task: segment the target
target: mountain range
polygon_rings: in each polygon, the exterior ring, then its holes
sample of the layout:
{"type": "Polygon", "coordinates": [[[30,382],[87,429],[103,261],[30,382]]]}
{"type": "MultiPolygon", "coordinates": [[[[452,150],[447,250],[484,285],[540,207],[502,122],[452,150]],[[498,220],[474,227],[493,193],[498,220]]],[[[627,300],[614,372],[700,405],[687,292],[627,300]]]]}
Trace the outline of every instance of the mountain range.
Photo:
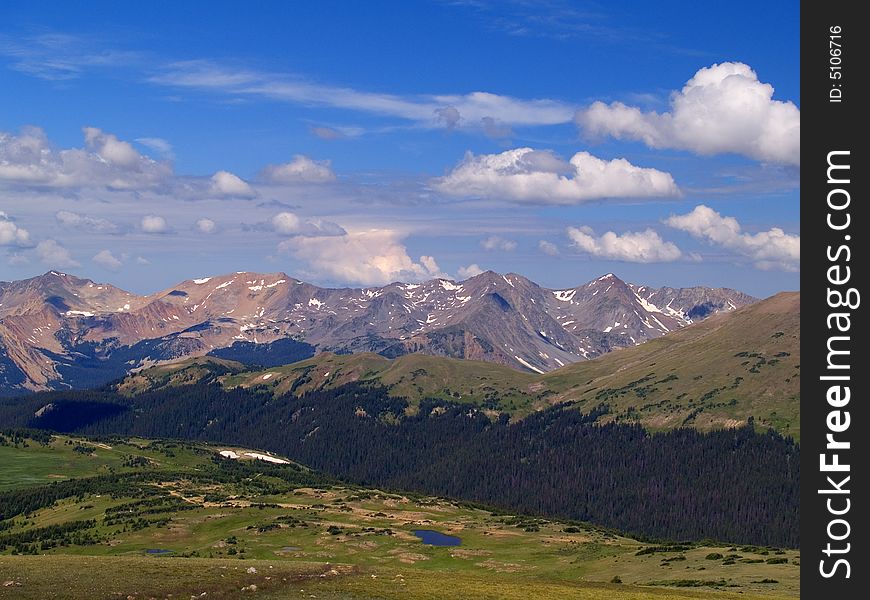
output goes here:
{"type": "Polygon", "coordinates": [[[627,283],[610,273],[571,289],[547,289],[520,275],[486,272],[461,282],[443,279],[365,288],[320,288],[282,273],[264,274],[245,272],[186,280],[166,290],[145,296],[52,270],[39,277],[0,284],[0,393],[88,387],[116,379],[133,370],[183,358],[210,355],[266,366],[290,363],[326,351],[342,354],[368,352],[391,358],[415,353],[492,362],[528,372],[545,373],[572,363],[597,357],[616,349],[638,345],[718,313],[731,311],[756,302],[755,298],[730,288],[655,288],[627,283]]]}
{"type": "Polygon", "coordinates": [[[784,292],[737,310],[719,314],[652,341],[585,361],[579,361],[543,374],[517,370],[493,363],[414,354],[389,359],[373,353],[339,354],[323,352],[312,358],[287,365],[251,368],[234,361],[210,357],[191,358],[141,370],[120,380],[114,389],[128,398],[163,389],[182,389],[193,384],[215,382],[227,391],[240,388],[266,392],[277,398],[335,390],[359,382],[384,387],[393,398],[406,400],[414,411],[424,401],[435,399],[477,407],[496,419],[502,412],[515,420],[557,405],[570,402],[586,413],[608,407],[598,420],[637,423],[653,431],[689,427],[706,431],[744,426],[751,419],[763,428],[770,428],[798,440],[800,435],[800,293],[784,292]]]}

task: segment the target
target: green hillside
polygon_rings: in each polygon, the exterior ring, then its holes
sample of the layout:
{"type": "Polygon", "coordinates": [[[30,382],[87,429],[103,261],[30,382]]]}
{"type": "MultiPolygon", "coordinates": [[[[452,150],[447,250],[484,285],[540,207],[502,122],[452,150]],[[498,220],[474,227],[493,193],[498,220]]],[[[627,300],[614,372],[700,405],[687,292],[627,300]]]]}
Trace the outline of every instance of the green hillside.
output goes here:
{"type": "Polygon", "coordinates": [[[604,401],[613,408],[618,420],[635,420],[652,429],[688,426],[704,429],[738,426],[751,417],[759,424],[799,440],[800,368],[800,293],[782,293],[729,314],[720,315],[633,348],[611,353],[593,361],[573,364],[543,376],[541,380],[548,388],[557,391],[554,400],[581,400],[587,407],[604,401]]]}
{"type": "Polygon", "coordinates": [[[5,470],[0,508],[0,598],[232,598],[252,596],[260,598],[441,599],[448,581],[451,598],[523,598],[532,597],[624,600],[710,598],[799,598],[799,557],[795,551],[772,548],[680,543],[645,543],[587,524],[498,513],[445,499],[349,486],[296,465],[218,458],[218,452],[229,449],[244,457],[244,448],[154,440],[118,438],[89,439],[40,433],[29,439],[7,432],[0,441],[0,461],[4,465],[29,465],[29,469],[5,470]],[[458,546],[440,547],[423,544],[413,533],[422,528],[461,538],[458,546]]]}
{"type": "Polygon", "coordinates": [[[472,403],[489,409],[495,414],[508,411],[514,419],[559,402],[575,401],[585,412],[605,402],[612,410],[605,420],[635,421],[654,431],[688,425],[703,430],[739,426],[752,417],[759,425],[799,439],[800,336],[800,293],[783,293],[734,312],[722,314],[635,347],[612,352],[594,360],[575,363],[543,375],[519,371],[488,362],[468,361],[413,354],[390,360],[375,354],[334,355],[328,352],[295,364],[248,372],[231,362],[197,359],[149,369],[127,378],[118,388],[127,394],[167,385],[181,385],[211,377],[228,387],[265,387],[277,395],[337,387],[351,382],[369,381],[387,386],[393,396],[407,397],[413,404],[426,397],[472,403]]]}

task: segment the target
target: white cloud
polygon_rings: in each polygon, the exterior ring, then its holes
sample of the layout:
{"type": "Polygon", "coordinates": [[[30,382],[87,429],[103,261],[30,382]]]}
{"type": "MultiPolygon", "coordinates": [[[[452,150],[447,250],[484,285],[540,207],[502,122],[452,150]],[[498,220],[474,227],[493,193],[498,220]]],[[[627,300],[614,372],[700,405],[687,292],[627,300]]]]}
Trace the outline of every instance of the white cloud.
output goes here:
{"type": "Polygon", "coordinates": [[[574,106],[550,99],[521,99],[485,92],[474,92],[463,94],[419,95],[409,96],[375,93],[343,87],[325,85],[308,81],[293,75],[232,69],[207,61],[185,61],[170,65],[150,81],[158,84],[206,90],[239,96],[243,95],[263,97],[301,105],[327,106],[387,116],[416,122],[429,127],[440,127],[466,123],[474,127],[486,117],[511,125],[551,125],[571,122],[575,111],[574,106]]]}
{"type": "Polygon", "coordinates": [[[302,221],[296,214],[288,212],[281,212],[273,217],[271,221],[272,225],[276,232],[287,235],[294,235],[301,232],[302,225],[302,221]]]}
{"type": "Polygon", "coordinates": [[[755,72],[743,63],[726,62],[701,69],[685,85],[681,91],[672,93],[669,113],[643,112],[638,108],[615,102],[608,105],[598,101],[577,113],[576,122],[591,136],[609,135],[618,139],[641,140],[650,147],[682,149],[705,155],[724,153],[737,153],[765,162],[800,165],[800,110],[791,102],[772,100],[774,89],[770,84],[760,82],[755,72]]]}
{"type": "Polygon", "coordinates": [[[60,225],[70,228],[75,228],[97,233],[111,233],[118,231],[118,226],[114,223],[106,219],[77,213],[65,210],[61,210],[55,214],[55,218],[60,225]]]}
{"type": "Polygon", "coordinates": [[[480,242],[480,246],[487,251],[499,250],[500,251],[511,251],[515,250],[517,246],[517,242],[515,241],[502,238],[499,236],[493,235],[486,238],[480,242]]]}
{"type": "Polygon", "coordinates": [[[628,262],[642,263],[671,262],[679,259],[683,253],[672,243],[664,241],[657,232],[650,229],[640,232],[628,232],[621,234],[609,231],[598,237],[590,227],[570,228],[567,231],[568,236],[579,250],[595,257],[628,262]]]}
{"type": "Polygon", "coordinates": [[[671,227],[690,233],[693,237],[705,240],[714,245],[720,246],[752,260],[759,269],[780,269],[790,271],[798,271],[800,260],[800,236],[785,233],[781,228],[775,228],[753,234],[743,232],[740,223],[733,217],[724,217],[719,213],[704,205],[697,205],[693,211],[684,215],[673,215],[664,221],[671,227]]]}
{"type": "Polygon", "coordinates": [[[438,274],[444,274],[441,270],[434,257],[425,255],[421,255],[420,258],[420,263],[426,270],[430,274],[434,276],[438,274]]]}
{"type": "Polygon", "coordinates": [[[216,223],[212,219],[206,218],[202,218],[196,221],[196,228],[199,232],[209,234],[216,232],[217,227],[216,223]]]}
{"type": "Polygon", "coordinates": [[[341,236],[327,237],[297,236],[281,242],[279,249],[290,253],[307,264],[312,276],[316,278],[325,278],[351,284],[382,285],[395,281],[418,281],[447,276],[442,272],[433,258],[429,256],[423,256],[416,262],[409,256],[406,248],[401,242],[401,234],[391,230],[370,230],[349,232],[341,236]]]}
{"type": "Polygon", "coordinates": [[[154,137],[141,137],[134,140],[144,146],[159,153],[162,156],[166,158],[173,158],[173,149],[171,143],[162,138],[154,137]]]}
{"type": "Polygon", "coordinates": [[[19,40],[8,36],[0,35],[0,54],[10,58],[9,67],[15,70],[28,75],[49,81],[64,81],[78,78],[87,70],[130,65],[142,59],[138,53],[96,46],[92,37],[83,38],[55,32],[42,32],[19,40]]]}
{"type": "Polygon", "coordinates": [[[215,173],[211,178],[210,194],[217,196],[245,198],[250,198],[257,195],[255,190],[246,182],[234,174],[227,171],[222,170],[215,173]]]}
{"type": "Polygon", "coordinates": [[[445,193],[456,196],[473,196],[527,202],[540,202],[556,204],[575,204],[594,199],[614,198],[678,196],[679,191],[671,175],[655,169],[634,166],[625,159],[602,160],[586,152],[577,152],[568,163],[548,151],[539,151],[529,148],[519,148],[496,154],[476,156],[470,153],[447,175],[432,182],[435,188],[445,193]]]}
{"type": "Polygon", "coordinates": [[[90,259],[95,263],[108,269],[115,271],[120,269],[123,265],[122,261],[114,256],[110,250],[104,249],[90,259]]]}
{"type": "Polygon", "coordinates": [[[143,157],[128,142],[119,140],[115,135],[104,132],[98,128],[90,127],[83,128],[87,147],[96,152],[98,157],[111,164],[126,168],[135,168],[143,157]]]}
{"type": "Polygon", "coordinates": [[[52,239],[47,239],[38,243],[36,247],[36,252],[42,262],[50,267],[58,268],[79,267],[80,263],[73,259],[70,251],[52,239]]]}
{"type": "Polygon", "coordinates": [[[155,215],[147,215],[141,218],[140,225],[141,229],[146,233],[166,233],[168,230],[168,223],[164,217],[155,215]]]}
{"type": "Polygon", "coordinates": [[[150,265],[151,263],[147,258],[140,256],[136,258],[136,263],[139,265],[150,265]]]}
{"type": "Polygon", "coordinates": [[[20,227],[4,212],[0,211],[0,246],[11,246],[26,247],[31,245],[30,235],[27,230],[20,227]]]}
{"type": "Polygon", "coordinates": [[[481,120],[481,128],[486,136],[493,139],[500,139],[510,137],[514,134],[510,127],[491,117],[483,117],[481,120]]]}
{"type": "Polygon", "coordinates": [[[342,227],[335,223],[316,218],[308,219],[303,219],[293,213],[285,211],[277,214],[271,218],[271,225],[274,231],[280,234],[287,235],[330,236],[340,236],[346,233],[342,227]]]}
{"type": "Polygon", "coordinates": [[[478,265],[478,264],[474,263],[469,265],[459,267],[457,272],[460,280],[465,280],[475,276],[479,275],[485,271],[478,265]]]}
{"type": "Polygon", "coordinates": [[[85,147],[60,150],[53,147],[42,130],[35,127],[24,127],[19,135],[0,132],[0,183],[49,187],[107,187],[113,189],[141,189],[155,187],[173,175],[169,163],[158,162],[141,155],[127,142],[120,140],[115,136],[93,127],[84,127],[85,147]]]}
{"type": "Polygon", "coordinates": [[[559,254],[559,250],[557,246],[551,242],[544,240],[540,240],[538,244],[539,249],[546,254],[551,256],[555,256],[559,254]]]}
{"type": "Polygon", "coordinates": [[[330,161],[316,161],[304,155],[296,155],[291,162],[278,165],[270,165],[263,169],[261,175],[264,179],[276,183],[325,183],[335,181],[336,177],[330,166],[330,161]]]}

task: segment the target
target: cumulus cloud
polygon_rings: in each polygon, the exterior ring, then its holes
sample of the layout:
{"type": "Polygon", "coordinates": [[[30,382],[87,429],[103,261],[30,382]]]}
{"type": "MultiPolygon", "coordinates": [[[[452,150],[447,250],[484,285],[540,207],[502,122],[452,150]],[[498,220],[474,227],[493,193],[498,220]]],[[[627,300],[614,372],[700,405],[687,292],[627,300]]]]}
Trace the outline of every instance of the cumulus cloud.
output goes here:
{"type": "Polygon", "coordinates": [[[800,235],[786,234],[780,227],[752,234],[743,232],[740,223],[733,217],[724,217],[719,213],[704,205],[699,205],[689,213],[682,215],[673,215],[665,220],[666,225],[687,232],[696,238],[705,240],[710,244],[722,247],[752,260],[757,267],[764,270],[779,269],[790,271],[797,271],[800,263],[800,235]]]}
{"type": "Polygon", "coordinates": [[[281,212],[273,217],[271,221],[272,225],[276,232],[287,235],[291,235],[300,233],[302,221],[296,214],[288,212],[281,212]]]}
{"type": "Polygon", "coordinates": [[[92,127],[83,128],[85,147],[59,150],[53,147],[42,130],[35,127],[24,127],[19,135],[0,132],[0,183],[7,183],[48,187],[107,187],[113,189],[142,189],[154,187],[173,175],[169,163],[158,162],[140,154],[127,142],[120,140],[114,135],[92,127]]]}
{"type": "Polygon", "coordinates": [[[480,246],[487,251],[499,250],[500,251],[511,251],[515,250],[517,246],[517,242],[515,241],[502,238],[499,236],[493,235],[486,238],[480,242],[480,246]]]}
{"type": "Polygon", "coordinates": [[[167,221],[164,217],[155,215],[147,215],[141,218],[140,225],[142,231],[146,233],[166,233],[169,229],[167,221]]]}
{"type": "Polygon", "coordinates": [[[557,246],[551,242],[544,240],[539,240],[538,245],[539,249],[546,254],[551,256],[555,256],[559,254],[559,250],[557,246]]]}
{"type": "Polygon", "coordinates": [[[335,181],[336,177],[330,166],[330,161],[316,161],[304,155],[296,155],[291,162],[278,165],[268,165],[261,173],[262,178],[270,182],[287,184],[298,183],[326,183],[335,181]]]}
{"type": "Polygon", "coordinates": [[[243,198],[250,198],[256,196],[256,191],[246,182],[234,174],[227,171],[222,170],[215,173],[211,178],[210,193],[215,196],[243,198]]]}
{"type": "Polygon", "coordinates": [[[566,233],[578,250],[595,257],[628,262],[642,263],[671,262],[679,259],[683,253],[673,243],[664,241],[657,232],[650,229],[640,232],[628,232],[621,234],[609,231],[598,237],[590,227],[569,228],[566,233]]]}
{"type": "Polygon", "coordinates": [[[111,250],[105,249],[93,256],[91,260],[95,263],[110,270],[115,271],[119,270],[123,266],[123,262],[112,254],[111,250]]]}
{"type": "Polygon", "coordinates": [[[755,72],[744,63],[726,62],[700,69],[680,91],[672,93],[669,112],[645,112],[617,101],[608,105],[599,101],[577,113],[576,122],[590,136],[610,136],[620,139],[640,140],[650,147],[682,149],[705,155],[732,153],[744,155],[760,161],[790,165],[800,165],[800,111],[794,103],[773,100],[774,88],[769,84],[760,82],[755,72]]]}
{"type": "Polygon", "coordinates": [[[474,263],[469,265],[459,267],[457,273],[460,280],[464,280],[482,274],[484,271],[478,264],[474,263]]]}
{"type": "Polygon", "coordinates": [[[395,281],[419,281],[440,277],[448,277],[439,268],[436,261],[430,256],[422,256],[416,262],[410,257],[399,233],[391,230],[370,230],[349,232],[341,236],[331,237],[298,236],[283,241],[278,248],[287,252],[307,264],[312,276],[318,278],[325,278],[350,284],[382,285],[395,281]]]}
{"type": "Polygon", "coordinates": [[[106,219],[77,213],[65,210],[60,210],[55,215],[56,221],[62,226],[69,228],[81,229],[86,231],[98,233],[112,233],[118,231],[118,226],[114,223],[106,219]]]}
{"type": "Polygon", "coordinates": [[[296,235],[319,236],[337,236],[344,235],[346,232],[341,226],[335,223],[317,218],[309,219],[303,219],[294,213],[285,211],[277,214],[271,218],[271,225],[273,230],[280,234],[289,236],[296,235]]]}
{"type": "Polygon", "coordinates": [[[470,153],[447,175],[433,182],[434,187],[444,193],[455,196],[471,196],[527,202],[538,202],[556,204],[574,204],[596,199],[677,196],[679,191],[671,175],[655,169],[634,166],[625,159],[602,160],[586,152],[578,152],[567,162],[547,151],[540,151],[529,148],[519,148],[496,154],[474,156],[470,153]]]}
{"type": "Polygon", "coordinates": [[[197,230],[202,233],[209,234],[216,232],[217,227],[216,223],[212,219],[206,218],[202,218],[197,220],[195,225],[197,230]]]}
{"type": "Polygon", "coordinates": [[[440,275],[444,275],[440,267],[437,263],[434,257],[426,255],[422,255],[420,258],[420,263],[426,270],[428,274],[433,276],[440,275]]]}
{"type": "Polygon", "coordinates": [[[31,245],[30,235],[27,230],[20,227],[4,212],[0,211],[0,246],[9,246],[26,247],[31,245]]]}
{"type": "Polygon", "coordinates": [[[111,164],[127,168],[131,168],[136,167],[142,158],[138,152],[134,149],[130,143],[118,139],[115,135],[104,132],[98,128],[90,127],[84,127],[84,132],[86,145],[96,153],[98,157],[111,164]]]}
{"type": "Polygon", "coordinates": [[[41,261],[49,267],[59,268],[78,267],[81,264],[74,260],[69,250],[64,247],[55,240],[51,239],[47,239],[38,243],[36,247],[36,252],[41,261]]]}

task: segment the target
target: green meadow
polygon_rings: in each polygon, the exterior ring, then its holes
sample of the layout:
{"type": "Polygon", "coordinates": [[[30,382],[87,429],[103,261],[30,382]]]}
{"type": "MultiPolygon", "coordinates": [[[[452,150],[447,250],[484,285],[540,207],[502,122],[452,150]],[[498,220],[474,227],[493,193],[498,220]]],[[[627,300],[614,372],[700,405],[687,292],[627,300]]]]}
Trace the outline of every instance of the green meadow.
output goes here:
{"type": "Polygon", "coordinates": [[[337,598],[354,599],[519,598],[637,599],[732,598],[799,598],[799,554],[794,550],[725,544],[640,541],[588,524],[509,514],[446,499],[349,486],[294,465],[271,465],[255,460],[217,460],[219,450],[232,449],[242,455],[245,449],[155,440],[105,439],[100,441],[55,435],[48,444],[27,440],[0,446],[3,504],[35,507],[0,521],[0,598],[337,598]],[[439,547],[423,544],[414,531],[433,530],[462,539],[460,545],[439,547]],[[32,492],[56,488],[79,481],[84,487],[48,503],[32,492]]]}

